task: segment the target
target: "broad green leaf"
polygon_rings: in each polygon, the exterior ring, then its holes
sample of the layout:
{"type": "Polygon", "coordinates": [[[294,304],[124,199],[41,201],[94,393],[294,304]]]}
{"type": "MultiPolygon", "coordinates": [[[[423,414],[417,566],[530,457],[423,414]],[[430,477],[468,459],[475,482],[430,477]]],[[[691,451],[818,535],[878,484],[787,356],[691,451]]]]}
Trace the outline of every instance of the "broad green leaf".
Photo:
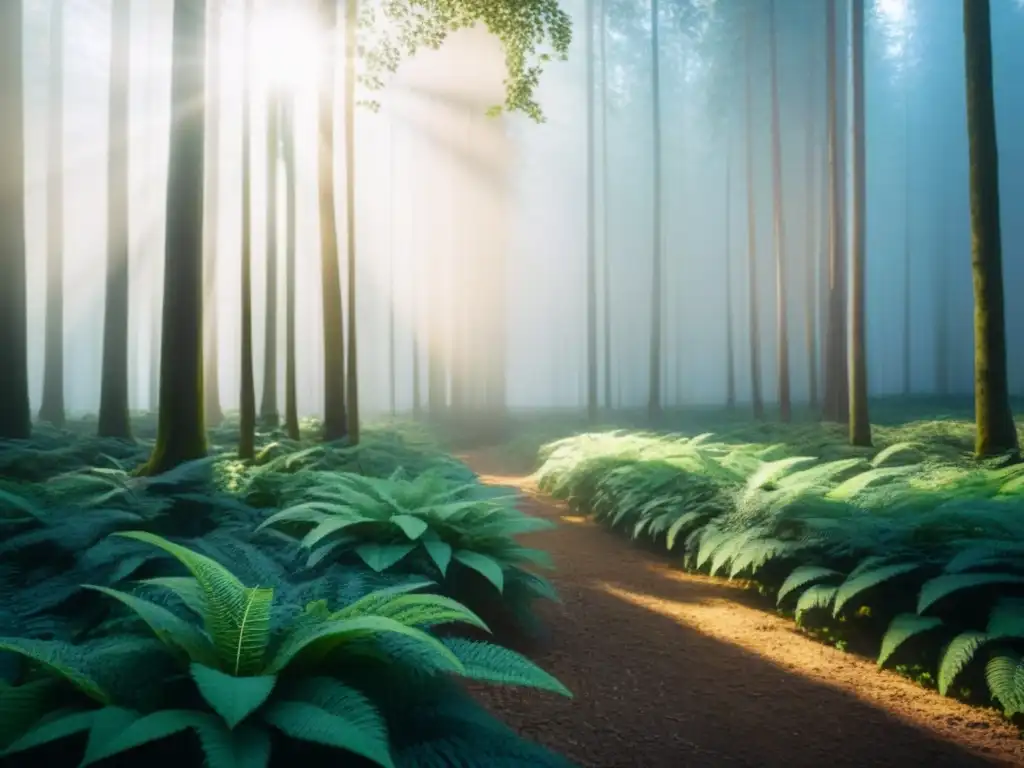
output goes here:
{"type": "Polygon", "coordinates": [[[270,675],[250,677],[236,677],[200,664],[191,664],[190,669],[193,678],[202,696],[215,712],[222,717],[229,729],[233,729],[253,712],[267,701],[277,681],[276,675],[270,675]]]}
{"type": "Polygon", "coordinates": [[[98,759],[98,755],[102,755],[106,744],[117,737],[142,716],[138,712],[113,706],[109,706],[94,712],[82,764],[88,764],[98,759]]]}
{"type": "Polygon", "coordinates": [[[82,762],[81,768],[103,759],[116,755],[145,744],[161,740],[188,729],[198,727],[211,717],[205,713],[189,710],[162,710],[157,712],[140,717],[114,737],[98,748],[96,753],[89,762],[82,762]]]}
{"type": "Polygon", "coordinates": [[[286,735],[295,739],[317,743],[345,750],[361,756],[384,768],[395,768],[390,754],[387,734],[384,728],[383,719],[373,706],[363,697],[356,697],[354,690],[352,700],[338,707],[339,713],[329,711],[313,704],[299,701],[281,701],[270,705],[262,715],[265,721],[286,735]]]}
{"type": "Polygon", "coordinates": [[[391,517],[390,522],[400,528],[410,540],[417,540],[428,528],[428,524],[420,518],[409,514],[397,514],[391,517]]]}
{"type": "Polygon", "coordinates": [[[269,732],[263,727],[245,723],[232,730],[227,728],[223,723],[212,718],[194,726],[206,759],[206,768],[266,768],[270,765],[271,751],[271,741],[269,732]]]}
{"type": "Polygon", "coordinates": [[[31,728],[7,747],[2,754],[6,756],[38,747],[80,733],[89,729],[98,710],[86,711],[59,711],[45,718],[31,728]]]}
{"type": "Polygon", "coordinates": [[[416,544],[388,544],[366,543],[355,548],[356,552],[365,563],[369,567],[379,574],[399,562],[415,548],[416,544]]]}
{"type": "Polygon", "coordinates": [[[479,573],[491,583],[499,592],[503,592],[504,584],[504,576],[501,565],[495,560],[487,555],[467,550],[456,550],[453,555],[454,559],[479,573]]]}
{"type": "Polygon", "coordinates": [[[422,539],[422,544],[430,557],[437,566],[443,576],[446,575],[447,569],[452,557],[452,547],[446,542],[438,539],[432,540],[426,539],[422,539]]]}

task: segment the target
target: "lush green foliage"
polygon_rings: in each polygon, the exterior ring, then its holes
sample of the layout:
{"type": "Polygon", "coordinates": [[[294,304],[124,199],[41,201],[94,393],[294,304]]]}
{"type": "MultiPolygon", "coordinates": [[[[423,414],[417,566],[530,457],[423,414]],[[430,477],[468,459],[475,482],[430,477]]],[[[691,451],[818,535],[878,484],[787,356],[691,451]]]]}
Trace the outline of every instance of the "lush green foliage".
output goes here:
{"type": "Polygon", "coordinates": [[[623,431],[579,435],[546,445],[538,478],[541,488],[636,538],[645,539],[681,557],[685,566],[715,575],[754,580],[800,622],[810,626],[832,622],[872,639],[880,665],[911,659],[934,664],[939,691],[956,693],[961,685],[986,687],[1008,716],[1024,711],[1024,677],[1018,673],[1024,640],[1024,464],[978,463],[969,458],[970,440],[963,425],[949,422],[925,422],[875,430],[880,449],[868,450],[847,447],[819,426],[765,428],[778,442],[763,441],[750,432],[689,437],[623,431]]]}
{"type": "MultiPolygon", "coordinates": [[[[473,499],[475,505],[443,531],[462,560],[493,557],[511,572],[521,560],[543,560],[543,554],[514,545],[512,519],[525,531],[535,523],[486,492],[464,465],[442,455],[422,431],[370,428],[359,448],[269,442],[251,467],[222,452],[156,477],[135,477],[131,469],[146,458],[147,445],[44,432],[39,441],[0,447],[0,696],[0,750],[38,764],[89,764],[123,752],[132,764],[170,755],[183,764],[199,764],[199,748],[210,766],[259,766],[299,759],[317,765],[342,759],[352,765],[434,766],[456,764],[563,765],[565,761],[524,740],[482,710],[457,683],[461,679],[537,687],[567,696],[564,687],[525,658],[497,645],[466,639],[459,626],[486,632],[486,623],[432,578],[441,572],[367,567],[372,557],[307,563],[295,538],[258,526],[274,514],[278,503],[332,497],[341,488],[430,488],[433,494],[391,494],[410,519],[432,520],[441,497],[473,499]],[[492,525],[500,518],[506,526],[503,540],[492,525]]],[[[362,544],[381,546],[379,531],[367,525],[362,544]]]]}

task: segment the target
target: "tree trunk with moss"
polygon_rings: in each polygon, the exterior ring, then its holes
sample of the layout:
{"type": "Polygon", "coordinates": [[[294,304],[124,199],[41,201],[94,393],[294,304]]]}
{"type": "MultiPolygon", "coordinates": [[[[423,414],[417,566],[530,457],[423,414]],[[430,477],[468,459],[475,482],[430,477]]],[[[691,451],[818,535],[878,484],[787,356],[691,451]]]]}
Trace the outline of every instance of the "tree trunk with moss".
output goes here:
{"type": "Polygon", "coordinates": [[[975,449],[977,456],[989,456],[1018,451],[1018,439],[1009,401],[1002,264],[997,135],[993,86],[990,8],[989,0],[964,0],[963,6],[966,74],[967,118],[970,160],[970,202],[972,237],[971,258],[974,294],[974,388],[977,431],[975,449]]]}
{"type": "Polygon", "coordinates": [[[216,294],[217,280],[219,213],[219,167],[220,103],[221,97],[220,78],[221,0],[213,0],[208,7],[208,42],[206,151],[206,209],[204,215],[204,353],[204,409],[207,426],[216,427],[223,422],[224,416],[220,401],[218,324],[216,294]]]}
{"type": "Polygon", "coordinates": [[[243,32],[245,39],[243,56],[242,105],[242,244],[240,280],[241,311],[240,326],[240,407],[238,456],[244,460],[253,459],[255,454],[255,425],[256,417],[253,348],[252,309],[252,242],[251,149],[251,127],[252,123],[249,67],[252,55],[249,26],[253,18],[253,0],[245,0],[243,15],[243,32]]]}
{"type": "Polygon", "coordinates": [[[286,286],[285,393],[285,429],[289,438],[295,440],[300,439],[300,433],[297,406],[296,313],[296,170],[294,140],[294,98],[289,96],[283,105],[282,124],[282,144],[286,183],[285,219],[286,223],[286,286]]]}
{"type": "Polygon", "coordinates": [[[867,447],[871,445],[871,429],[868,411],[868,395],[866,345],[865,288],[866,211],[865,168],[864,0],[852,0],[851,31],[852,42],[853,108],[853,203],[852,218],[850,342],[849,364],[850,368],[849,429],[850,443],[855,446],[867,447]]]}
{"type": "Polygon", "coordinates": [[[141,473],[157,474],[206,455],[203,407],[203,258],[205,1],[174,4],[171,87],[171,132],[168,163],[167,226],[166,231],[158,429],[154,451],[141,473]]]}
{"type": "Polygon", "coordinates": [[[129,0],[113,0],[111,14],[111,40],[109,117],[107,262],[100,404],[98,418],[98,434],[102,437],[130,438],[128,349],[129,305],[129,111],[131,11],[129,0]]]}
{"type": "Polygon", "coordinates": [[[756,204],[754,162],[753,88],[752,84],[753,68],[751,49],[753,42],[751,10],[745,12],[745,58],[744,108],[745,116],[746,182],[748,257],[747,279],[748,291],[749,348],[750,360],[752,405],[754,418],[761,419],[764,415],[761,369],[760,327],[757,272],[756,204]]]}
{"type": "Polygon", "coordinates": [[[58,427],[63,427],[65,423],[64,373],[64,266],[63,260],[64,238],[64,220],[63,103],[64,33],[63,8],[65,0],[52,0],[50,7],[50,49],[49,114],[47,122],[48,140],[47,217],[47,256],[43,387],[39,418],[58,427]]]}
{"type": "Polygon", "coordinates": [[[266,154],[267,171],[266,180],[267,209],[266,226],[266,259],[264,369],[262,398],[260,412],[260,420],[265,427],[273,429],[279,425],[277,376],[277,351],[278,323],[277,300],[278,285],[277,208],[277,191],[278,185],[277,172],[279,144],[279,97],[272,93],[268,96],[266,137],[267,141],[266,154]]]}
{"type": "MultiPolygon", "coordinates": [[[[321,245],[321,273],[324,355],[324,407],[323,440],[334,441],[347,437],[345,378],[345,343],[335,201],[334,154],[334,44],[329,44],[323,58],[319,88],[319,114],[318,119],[319,141],[318,180],[321,245]]],[[[319,8],[321,31],[333,41],[336,34],[337,18],[337,0],[320,0],[319,8]]]]}

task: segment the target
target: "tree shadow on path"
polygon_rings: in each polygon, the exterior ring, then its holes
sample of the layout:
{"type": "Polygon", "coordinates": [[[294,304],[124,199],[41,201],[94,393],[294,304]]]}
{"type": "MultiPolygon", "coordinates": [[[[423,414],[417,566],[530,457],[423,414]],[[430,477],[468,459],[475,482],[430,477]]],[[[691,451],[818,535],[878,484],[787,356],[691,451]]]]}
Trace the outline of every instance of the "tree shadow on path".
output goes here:
{"type": "MultiPolygon", "coordinates": [[[[474,693],[522,734],[555,749],[581,765],[603,768],[681,768],[691,766],[776,766],[816,768],[835,766],[975,766],[1024,764],[1024,745],[1012,727],[992,712],[974,709],[925,690],[891,673],[877,673],[871,663],[814,642],[793,631],[791,622],[737,602],[737,589],[719,581],[672,572],[654,558],[593,523],[573,516],[554,502],[526,495],[523,511],[561,521],[557,530],[528,537],[551,553],[557,569],[550,575],[565,604],[537,606],[549,636],[528,654],[575,693],[572,700],[530,690],[474,687],[474,693]]],[[[525,488],[521,478],[485,477],[486,482],[525,488]]]]}

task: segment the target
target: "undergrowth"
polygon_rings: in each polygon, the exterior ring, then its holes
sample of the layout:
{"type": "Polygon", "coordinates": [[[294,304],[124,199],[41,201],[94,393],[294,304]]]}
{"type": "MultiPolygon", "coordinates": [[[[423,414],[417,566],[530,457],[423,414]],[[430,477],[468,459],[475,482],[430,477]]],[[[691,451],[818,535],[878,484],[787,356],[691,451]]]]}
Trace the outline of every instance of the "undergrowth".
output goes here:
{"type": "Polygon", "coordinates": [[[544,524],[517,511],[513,502],[483,488],[465,465],[445,455],[423,429],[396,424],[367,429],[359,446],[288,440],[278,433],[262,434],[257,460],[246,464],[234,458],[232,424],[211,432],[211,455],[154,478],[133,475],[152,447],[143,424],[139,441],[102,440],[89,436],[88,422],[62,432],[41,427],[32,441],[0,443],[0,755],[5,765],[139,765],[149,760],[220,767],[282,765],[298,760],[314,765],[344,764],[389,766],[498,765],[568,765],[563,759],[519,737],[475,703],[458,683],[460,679],[534,687],[569,696],[559,682],[510,649],[473,639],[489,631],[481,612],[457,599],[469,572],[489,591],[463,590],[528,622],[534,598],[556,598],[548,583],[525,566],[547,564],[544,553],[517,545],[515,536],[544,524]],[[320,510],[316,547],[278,526],[298,509],[320,510]]]}
{"type": "Polygon", "coordinates": [[[537,478],[540,488],[630,536],[664,548],[686,568],[751,582],[801,625],[841,648],[872,653],[880,666],[890,666],[942,692],[980,703],[995,700],[1008,718],[1024,713],[1024,465],[970,459],[971,426],[944,420],[875,429],[876,449],[851,448],[828,427],[764,425],[698,436],[619,431],[582,434],[549,443],[542,450],[537,478]]]}

